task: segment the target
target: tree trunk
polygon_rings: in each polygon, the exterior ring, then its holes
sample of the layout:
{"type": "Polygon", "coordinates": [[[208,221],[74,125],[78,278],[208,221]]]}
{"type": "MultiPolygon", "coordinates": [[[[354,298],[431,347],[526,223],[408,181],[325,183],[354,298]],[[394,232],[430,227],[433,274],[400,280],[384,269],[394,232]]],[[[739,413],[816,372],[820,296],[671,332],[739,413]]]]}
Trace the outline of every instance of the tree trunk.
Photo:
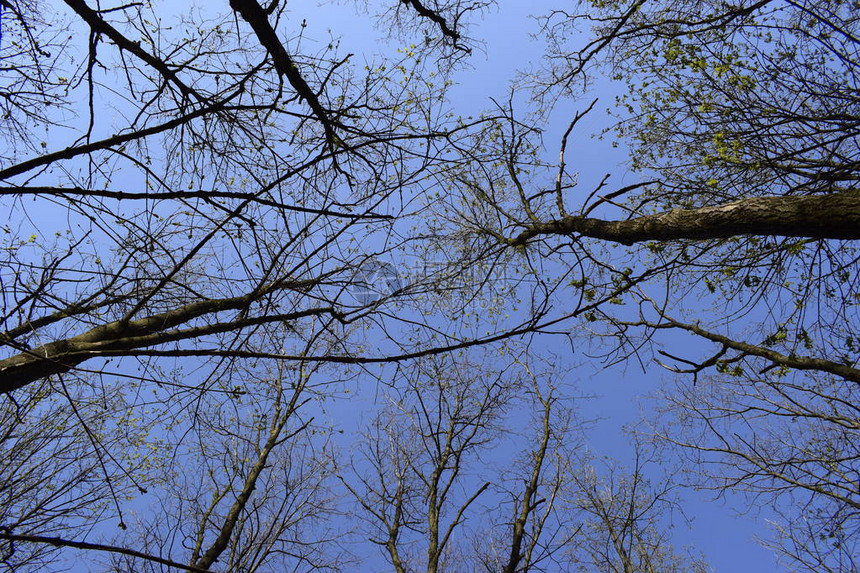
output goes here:
{"type": "Polygon", "coordinates": [[[714,239],[745,235],[798,237],[816,239],[860,239],[860,189],[826,195],[748,198],[722,205],[690,209],[675,209],[666,212],[620,221],[612,221],[573,215],[528,227],[518,235],[508,240],[511,246],[521,246],[534,237],[549,234],[577,235],[629,245],[645,241],[665,241],[683,239],[714,239]]]}
{"type": "MultiPolygon", "coordinates": [[[[0,360],[0,395],[11,392],[28,384],[52,375],[66,373],[92,357],[122,355],[123,351],[152,347],[162,344],[182,341],[270,322],[298,320],[305,317],[333,313],[332,307],[315,308],[289,313],[268,315],[260,317],[234,317],[225,319],[218,313],[245,308],[258,297],[253,293],[245,296],[223,299],[214,299],[194,302],[166,312],[130,321],[115,321],[92,329],[80,335],[51,342],[32,349],[23,349],[17,354],[0,360]],[[209,324],[193,325],[192,320],[209,316],[209,324]]],[[[8,345],[15,346],[13,341],[0,339],[8,345]]]]}

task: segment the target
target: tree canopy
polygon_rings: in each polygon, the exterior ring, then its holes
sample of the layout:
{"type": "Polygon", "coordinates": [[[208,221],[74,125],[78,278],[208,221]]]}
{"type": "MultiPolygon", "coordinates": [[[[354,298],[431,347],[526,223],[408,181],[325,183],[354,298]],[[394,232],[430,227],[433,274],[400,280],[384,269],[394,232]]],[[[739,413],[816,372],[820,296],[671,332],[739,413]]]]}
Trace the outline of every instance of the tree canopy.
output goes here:
{"type": "Polygon", "coordinates": [[[104,570],[170,571],[342,570],[378,553],[392,571],[706,571],[696,551],[674,547],[668,533],[680,483],[748,496],[779,512],[770,543],[791,570],[852,571],[857,568],[860,293],[857,242],[860,237],[859,8],[853,1],[560,2],[536,20],[545,53],[532,69],[520,71],[509,95],[486,92],[487,112],[469,117],[451,93],[481,50],[481,18],[505,6],[482,0],[381,0],[363,4],[355,21],[378,22],[379,45],[360,54],[344,50],[339,30],[300,14],[293,2],[233,0],[198,7],[155,1],[111,5],[83,0],[0,0],[0,199],[2,206],[0,405],[0,562],[15,570],[35,570],[75,549],[104,564],[104,570]],[[607,362],[636,364],[669,380],[639,435],[635,461],[604,463],[588,448],[584,421],[571,403],[584,392],[573,366],[585,349],[607,362]],[[627,165],[585,166],[569,147],[592,134],[629,151],[627,165]],[[612,121],[596,135],[581,127],[603,107],[612,121]],[[654,466],[686,466],[684,480],[665,478],[654,466]]]}

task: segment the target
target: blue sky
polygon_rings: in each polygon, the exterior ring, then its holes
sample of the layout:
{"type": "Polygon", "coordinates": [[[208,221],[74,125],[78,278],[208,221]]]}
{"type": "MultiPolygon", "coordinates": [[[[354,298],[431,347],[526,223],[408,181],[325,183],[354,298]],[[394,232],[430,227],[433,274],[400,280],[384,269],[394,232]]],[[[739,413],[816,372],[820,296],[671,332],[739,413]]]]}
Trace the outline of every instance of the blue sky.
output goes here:
{"type": "MultiPolygon", "coordinates": [[[[450,93],[452,109],[463,115],[478,114],[494,105],[491,98],[504,102],[517,73],[540,67],[543,48],[542,39],[531,37],[539,30],[536,17],[559,4],[550,0],[537,0],[530,2],[507,2],[487,11],[482,20],[474,22],[471,35],[480,42],[462,70],[454,76],[455,84],[450,93]]],[[[635,361],[607,368],[581,354],[571,360],[580,365],[566,374],[565,382],[572,393],[595,396],[581,404],[583,418],[598,420],[590,436],[589,447],[595,455],[606,455],[625,463],[632,462],[633,446],[624,428],[652,415],[653,402],[646,398],[672,375],[653,364],[648,364],[645,373],[635,361]]],[[[756,571],[779,571],[772,553],[752,539],[757,535],[768,536],[767,511],[737,515],[744,502],[741,498],[713,499],[714,493],[685,490],[683,494],[686,516],[693,519],[690,530],[681,521],[673,532],[673,541],[680,545],[690,545],[703,552],[707,561],[717,572],[756,571]]],[[[561,102],[556,108],[544,134],[547,161],[556,160],[559,139],[571,116],[584,108],[596,96],[600,100],[591,113],[578,126],[568,145],[567,162],[579,175],[579,192],[588,193],[607,172],[616,186],[633,183],[638,177],[629,170],[625,148],[612,146],[610,137],[602,140],[593,136],[613,123],[605,110],[625,87],[597,77],[591,90],[578,101],[561,102]]],[[[320,6],[309,0],[290,4],[297,17],[307,18],[309,37],[320,36],[319,31],[328,27],[341,34],[343,51],[391,49],[375,41],[378,31],[371,30],[372,21],[356,16],[348,6],[320,6]]],[[[553,353],[565,354],[570,348],[564,337],[546,337],[540,343],[553,353]]],[[[696,346],[684,347],[691,340],[679,337],[680,349],[697,356],[696,346]]],[[[524,93],[520,90],[515,99],[528,106],[524,93]]]]}
{"type": "MultiPolygon", "coordinates": [[[[489,12],[474,34],[484,42],[485,53],[477,52],[470,61],[476,71],[461,74],[460,85],[453,93],[458,105],[463,97],[469,108],[489,104],[489,96],[503,97],[517,71],[539,66],[543,47],[541,41],[529,36],[538,30],[538,24],[532,16],[544,13],[559,3],[546,0],[529,2],[509,2],[489,12]]],[[[672,376],[652,363],[644,373],[635,361],[606,368],[596,361],[590,362],[580,355],[576,359],[584,364],[568,374],[568,383],[595,398],[584,406],[588,416],[602,418],[591,433],[590,447],[597,453],[613,457],[624,463],[632,462],[633,449],[629,436],[621,429],[648,416],[653,403],[646,398],[662,381],[672,376]]],[[[768,536],[767,512],[736,515],[736,509],[743,509],[743,500],[714,501],[712,492],[685,491],[686,513],[692,520],[692,529],[687,532],[681,523],[673,534],[679,545],[689,544],[701,550],[717,572],[764,571],[783,571],[775,563],[773,554],[753,540],[754,535],[768,536]]],[[[586,107],[593,97],[601,98],[594,110],[577,126],[576,133],[568,145],[567,160],[573,169],[579,172],[580,190],[587,193],[608,172],[616,186],[633,183],[638,177],[629,170],[626,152],[622,147],[614,148],[609,138],[602,140],[592,136],[612,124],[612,120],[604,111],[623,87],[603,78],[596,81],[593,89],[578,102],[565,102],[558,106],[545,134],[548,158],[557,157],[558,141],[572,114],[586,107]]],[[[566,340],[548,341],[557,353],[567,351],[566,340]]],[[[680,337],[681,349],[697,355],[696,347],[683,347],[692,340],[680,337]]]]}

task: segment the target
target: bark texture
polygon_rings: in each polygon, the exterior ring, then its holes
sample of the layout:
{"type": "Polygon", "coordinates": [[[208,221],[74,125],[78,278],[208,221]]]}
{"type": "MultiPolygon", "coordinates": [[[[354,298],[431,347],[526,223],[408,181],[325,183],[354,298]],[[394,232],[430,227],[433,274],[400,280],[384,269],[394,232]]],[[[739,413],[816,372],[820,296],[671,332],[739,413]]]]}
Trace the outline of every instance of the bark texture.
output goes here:
{"type": "Polygon", "coordinates": [[[238,14],[251,26],[261,44],[267,51],[271,57],[275,68],[280,75],[285,77],[301,98],[305,100],[325,129],[327,139],[331,143],[335,142],[334,123],[329,116],[328,112],[319,100],[318,95],[305,80],[294,61],[290,56],[268,19],[268,15],[259,3],[254,0],[230,0],[230,6],[238,14]]]}
{"type": "Polygon", "coordinates": [[[860,239],[860,190],[852,190],[827,195],[749,198],[721,205],[690,209],[676,209],[658,214],[617,221],[613,221],[574,215],[528,227],[518,235],[508,240],[509,245],[520,246],[538,236],[551,234],[576,235],[630,245],[638,242],[651,241],[719,239],[743,235],[802,237],[816,239],[860,239]]]}
{"type": "MultiPolygon", "coordinates": [[[[33,349],[19,348],[19,354],[0,360],[0,395],[8,393],[40,379],[70,371],[89,358],[102,355],[112,355],[133,349],[146,348],[168,343],[195,339],[202,336],[250,327],[261,323],[282,321],[291,322],[310,315],[335,314],[331,307],[322,307],[282,314],[265,315],[260,317],[246,317],[241,315],[225,319],[220,313],[245,309],[257,297],[245,296],[240,297],[193,302],[166,312],[128,321],[115,321],[94,328],[80,335],[48,343],[33,349]],[[197,319],[207,317],[210,322],[201,324],[188,324],[197,319]]],[[[7,336],[6,345],[18,346],[7,336]]]]}

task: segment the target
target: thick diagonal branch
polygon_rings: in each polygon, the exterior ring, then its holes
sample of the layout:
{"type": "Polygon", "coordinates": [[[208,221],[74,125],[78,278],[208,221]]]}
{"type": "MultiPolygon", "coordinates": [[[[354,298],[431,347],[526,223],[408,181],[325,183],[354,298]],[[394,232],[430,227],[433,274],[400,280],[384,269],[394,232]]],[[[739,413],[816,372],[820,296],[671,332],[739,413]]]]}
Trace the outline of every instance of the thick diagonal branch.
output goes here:
{"type": "Polygon", "coordinates": [[[266,11],[256,0],[230,0],[230,6],[235,11],[251,26],[261,44],[268,52],[279,75],[286,78],[298,95],[306,102],[323,126],[325,131],[327,140],[331,143],[335,142],[334,125],[327,110],[322,105],[316,93],[311,89],[269,22],[266,11]]]}
{"type": "Polygon", "coordinates": [[[574,215],[543,223],[530,225],[518,235],[506,241],[512,246],[521,246],[537,236],[556,234],[581,236],[629,245],[644,241],[697,240],[726,238],[743,235],[801,237],[815,239],[860,239],[860,189],[825,195],[756,197],[744,199],[721,205],[689,209],[675,209],[662,213],[618,221],[613,221],[574,215]]]}
{"type": "Polygon", "coordinates": [[[269,456],[275,447],[284,439],[280,436],[292,412],[292,407],[271,427],[269,435],[255,462],[247,475],[242,488],[228,512],[216,538],[208,549],[199,558],[195,557],[190,565],[197,568],[208,569],[215,563],[227,547],[246,507],[255,489],[260,476],[266,467],[269,456]]]}
{"type": "Polygon", "coordinates": [[[121,49],[133,54],[157,71],[163,78],[177,87],[184,96],[194,96],[200,99],[193,89],[180,80],[174,71],[169,68],[163,61],[142,49],[139,42],[131,41],[103,19],[99,13],[91,8],[82,0],[64,0],[67,5],[83,18],[94,32],[105,35],[116,45],[121,49]]]}
{"type": "Polygon", "coordinates": [[[402,3],[413,8],[419,15],[430,20],[438,25],[443,35],[452,39],[456,45],[461,36],[457,31],[451,28],[443,17],[437,12],[430,9],[425,6],[418,0],[401,0],[402,3]]]}
{"type": "Polygon", "coordinates": [[[696,335],[720,344],[724,347],[735,350],[745,355],[762,357],[775,365],[797,370],[825,372],[842,378],[846,380],[860,384],[860,369],[847,364],[821,358],[795,355],[791,354],[783,354],[772,349],[731,339],[723,335],[706,330],[697,324],[687,324],[664,316],[664,323],[649,325],[658,328],[676,328],[688,331],[696,335]]]}
{"type": "MultiPolygon", "coordinates": [[[[129,351],[230,331],[235,331],[265,323],[291,321],[310,316],[336,313],[332,307],[321,307],[288,313],[250,317],[241,316],[226,318],[220,313],[244,310],[273,288],[247,295],[229,298],[196,301],[165,312],[129,321],[115,321],[94,328],[80,335],[51,342],[33,349],[23,350],[17,354],[0,361],[0,394],[6,394],[45,377],[68,372],[86,360],[104,354],[114,355],[129,351]],[[194,320],[209,316],[208,324],[194,325],[194,320]]],[[[7,337],[6,344],[15,345],[7,337]]]]}
{"type": "Polygon", "coordinates": [[[189,571],[193,573],[211,573],[209,569],[195,566],[189,566],[161,557],[122,547],[63,539],[58,537],[53,537],[30,535],[22,535],[0,532],[0,538],[13,542],[38,543],[46,544],[58,547],[68,547],[92,551],[97,551],[121,554],[161,564],[173,568],[189,571]]]}
{"type": "Polygon", "coordinates": [[[551,419],[552,398],[541,398],[543,408],[539,446],[531,453],[532,469],[529,479],[525,482],[525,487],[519,507],[519,511],[513,523],[509,557],[507,562],[504,566],[502,573],[514,573],[527,570],[531,564],[531,555],[540,535],[543,524],[539,518],[535,520],[533,515],[538,506],[546,500],[536,500],[544,472],[544,464],[546,460],[552,429],[550,425],[551,419]],[[530,535],[527,529],[527,525],[530,519],[536,521],[534,530],[530,535]],[[524,542],[527,546],[523,553],[524,542]],[[524,562],[524,567],[519,566],[524,562]]]}

